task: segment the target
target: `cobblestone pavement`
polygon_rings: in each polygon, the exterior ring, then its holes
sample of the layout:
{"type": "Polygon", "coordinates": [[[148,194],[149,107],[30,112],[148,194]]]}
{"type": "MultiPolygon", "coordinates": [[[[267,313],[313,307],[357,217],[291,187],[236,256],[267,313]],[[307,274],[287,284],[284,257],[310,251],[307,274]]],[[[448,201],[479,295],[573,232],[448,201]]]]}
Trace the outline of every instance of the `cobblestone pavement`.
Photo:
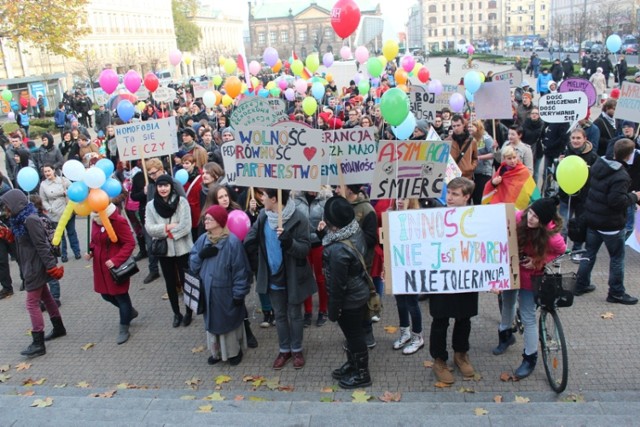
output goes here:
{"type": "MultiPolygon", "coordinates": [[[[245,375],[278,377],[282,385],[291,385],[299,392],[316,392],[325,387],[334,385],[329,372],[343,362],[342,336],[336,324],[329,323],[319,328],[314,325],[306,329],[304,343],[307,366],[297,371],[289,364],[280,373],[272,370],[271,365],[278,352],[275,328],[261,329],[258,296],[252,292],[247,300],[259,345],[258,349],[248,349],[240,366],[232,367],[224,363],[212,367],[206,364],[208,353],[191,351],[205,344],[205,335],[201,315],[188,327],[172,328],[173,317],[168,302],[162,299],[165,289],[163,278],[143,286],[142,281],[147,272],[146,261],[140,262],[142,272],[135,276],[131,288],[132,299],[140,314],[131,327],[132,336],[126,344],[118,346],[115,342],[118,331],[118,315],[115,308],[101,299],[92,289],[92,271],[88,261],[71,259],[65,266],[66,273],[62,283],[62,311],[68,334],[47,344],[47,355],[28,361],[33,365],[26,371],[15,371],[15,365],[26,360],[18,354],[31,341],[27,333],[30,323],[24,307],[25,294],[20,292],[0,302],[0,320],[2,324],[2,339],[0,343],[0,365],[12,365],[6,385],[21,386],[24,380],[46,378],[47,385],[64,384],[71,386],[86,380],[92,387],[110,387],[123,382],[145,386],[172,389],[187,388],[186,381],[194,377],[202,380],[202,389],[214,388],[213,378],[222,374],[231,376],[231,382],[224,387],[228,390],[251,390],[250,384],[241,381],[245,375]],[[88,343],[96,344],[86,351],[81,348],[88,343]]],[[[562,309],[561,314],[568,342],[570,364],[568,392],[639,390],[640,380],[638,361],[640,345],[638,327],[638,306],[625,306],[606,303],[607,252],[600,254],[593,277],[597,290],[593,293],[577,298],[573,307],[562,309]],[[600,318],[605,311],[613,314],[612,320],[600,318]]],[[[550,390],[541,363],[530,378],[516,383],[500,382],[500,372],[511,371],[519,364],[523,337],[502,356],[492,356],[491,351],[497,341],[498,307],[495,295],[481,294],[479,315],[472,320],[471,359],[483,379],[476,382],[463,382],[459,372],[455,371],[456,384],[448,389],[435,389],[433,374],[422,363],[430,358],[426,347],[410,357],[391,349],[396,334],[385,333],[384,326],[397,326],[397,314],[393,297],[385,295],[382,321],[374,325],[378,345],[371,352],[372,391],[387,391],[456,393],[462,385],[478,392],[533,392],[550,390]]],[[[637,296],[640,255],[628,249],[626,263],[628,292],[637,296]]],[[[83,248],[86,248],[86,219],[78,219],[77,225],[83,248]]],[[[428,335],[430,320],[427,303],[422,303],[424,328],[428,335]]],[[[12,262],[12,278],[18,279],[17,265],[12,262]]]]}

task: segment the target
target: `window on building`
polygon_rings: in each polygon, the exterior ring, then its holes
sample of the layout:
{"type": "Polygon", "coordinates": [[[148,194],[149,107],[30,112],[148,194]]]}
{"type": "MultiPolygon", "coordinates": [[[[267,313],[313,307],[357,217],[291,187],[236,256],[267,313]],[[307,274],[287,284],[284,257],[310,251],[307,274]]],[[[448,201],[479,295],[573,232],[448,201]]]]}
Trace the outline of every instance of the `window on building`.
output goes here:
{"type": "Polygon", "coordinates": [[[463,36],[464,36],[465,33],[464,28],[461,28],[460,31],[460,35],[463,36]]]}
{"type": "Polygon", "coordinates": [[[438,37],[438,30],[436,29],[434,29],[434,37],[438,37]]]}
{"type": "Polygon", "coordinates": [[[451,11],[455,11],[455,3],[452,3],[451,6],[451,11]]]}
{"type": "Polygon", "coordinates": [[[429,37],[432,37],[433,35],[433,30],[431,29],[429,29],[428,32],[429,37]]]}
{"type": "Polygon", "coordinates": [[[460,22],[464,22],[464,15],[460,15],[460,22]]]}
{"type": "Polygon", "coordinates": [[[258,45],[265,45],[266,43],[266,36],[265,32],[259,32],[258,35],[258,45]]]}
{"type": "Polygon", "coordinates": [[[429,17],[429,24],[437,24],[437,18],[432,16],[433,17],[429,17]]]}
{"type": "Polygon", "coordinates": [[[446,11],[446,4],[443,3],[442,6],[442,10],[443,12],[446,11]]]}
{"type": "Polygon", "coordinates": [[[447,23],[447,18],[448,17],[444,16],[442,18],[442,23],[447,23]]]}
{"type": "Polygon", "coordinates": [[[455,16],[452,16],[451,19],[451,23],[455,23],[455,16]]]}
{"type": "Polygon", "coordinates": [[[461,11],[464,10],[464,3],[460,3],[460,9],[461,11]]]}
{"type": "Polygon", "coordinates": [[[479,15],[478,13],[478,20],[481,22],[483,20],[483,16],[481,12],[479,15]]]}
{"type": "Polygon", "coordinates": [[[496,13],[489,13],[488,18],[490,20],[496,20],[497,18],[497,17],[496,13]]]}
{"type": "Polygon", "coordinates": [[[447,36],[447,30],[446,28],[442,30],[443,34],[443,36],[447,36]]]}
{"type": "Polygon", "coordinates": [[[452,36],[455,37],[456,35],[456,30],[454,27],[452,30],[452,36]]]}
{"type": "Polygon", "coordinates": [[[335,40],[335,33],[332,28],[333,27],[326,27],[324,30],[324,41],[326,42],[330,42],[335,40]]]}
{"type": "Polygon", "coordinates": [[[540,31],[544,31],[546,28],[546,26],[545,25],[541,25],[540,29],[542,30],[540,31]]]}
{"type": "Polygon", "coordinates": [[[473,3],[471,2],[469,2],[469,10],[473,10],[473,3]]]}
{"type": "Polygon", "coordinates": [[[480,36],[483,32],[483,28],[484,27],[480,26],[478,27],[478,31],[477,31],[479,35],[480,33],[480,36]]]}
{"type": "Polygon", "coordinates": [[[495,0],[491,0],[490,2],[489,0],[488,7],[489,9],[493,9],[497,8],[497,2],[495,0]]]}
{"type": "Polygon", "coordinates": [[[299,42],[301,42],[303,43],[307,41],[307,30],[305,29],[300,29],[298,35],[299,42]]]}
{"type": "Polygon", "coordinates": [[[270,44],[273,45],[277,44],[277,32],[275,31],[271,31],[270,34],[269,41],[270,39],[270,44]]]}
{"type": "Polygon", "coordinates": [[[288,39],[289,34],[288,30],[284,30],[280,31],[280,37],[281,43],[288,43],[289,41],[289,37],[288,39]]]}
{"type": "Polygon", "coordinates": [[[437,9],[436,5],[430,5],[428,11],[430,13],[437,13],[437,9]]]}
{"type": "Polygon", "coordinates": [[[481,9],[482,9],[482,3],[480,0],[478,3],[478,8],[481,9]]]}
{"type": "Polygon", "coordinates": [[[544,4],[541,5],[541,10],[545,10],[546,9],[546,5],[544,4]]]}

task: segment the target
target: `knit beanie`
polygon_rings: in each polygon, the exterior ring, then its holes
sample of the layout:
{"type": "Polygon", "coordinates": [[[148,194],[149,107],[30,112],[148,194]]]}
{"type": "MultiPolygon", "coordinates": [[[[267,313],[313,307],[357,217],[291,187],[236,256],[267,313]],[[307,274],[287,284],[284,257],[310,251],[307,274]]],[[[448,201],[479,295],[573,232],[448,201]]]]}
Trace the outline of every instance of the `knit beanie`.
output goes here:
{"type": "Polygon", "coordinates": [[[345,198],[338,196],[333,196],[326,201],[324,208],[324,218],[326,222],[336,227],[341,228],[345,227],[353,221],[355,217],[355,214],[352,205],[345,198]]]}
{"type": "Polygon", "coordinates": [[[540,198],[530,205],[530,209],[537,215],[541,224],[546,226],[553,218],[556,214],[559,203],[559,198],[540,198]]]}
{"type": "Polygon", "coordinates": [[[165,185],[169,185],[173,187],[174,186],[174,182],[171,176],[165,173],[165,174],[160,175],[155,181],[156,186],[165,185]]]}
{"type": "Polygon", "coordinates": [[[213,205],[207,209],[206,214],[214,218],[214,219],[223,229],[226,225],[228,216],[226,209],[219,205],[213,205]]]}

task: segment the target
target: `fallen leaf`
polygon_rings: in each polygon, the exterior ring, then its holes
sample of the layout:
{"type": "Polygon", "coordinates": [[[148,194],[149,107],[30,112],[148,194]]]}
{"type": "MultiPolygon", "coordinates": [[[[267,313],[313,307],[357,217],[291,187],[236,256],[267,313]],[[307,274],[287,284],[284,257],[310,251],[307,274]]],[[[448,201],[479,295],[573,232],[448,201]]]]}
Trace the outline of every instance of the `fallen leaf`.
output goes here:
{"type": "Polygon", "coordinates": [[[4,383],[5,382],[11,378],[11,375],[5,374],[0,374],[0,383],[4,383]]]}
{"type": "Polygon", "coordinates": [[[353,398],[352,402],[359,403],[365,403],[369,401],[372,397],[365,392],[367,391],[361,390],[357,390],[352,393],[353,398]]]}
{"type": "Polygon", "coordinates": [[[86,351],[90,349],[95,346],[95,343],[87,343],[80,348],[85,351],[86,351]]]}
{"type": "Polygon", "coordinates": [[[335,392],[335,389],[332,387],[323,387],[321,390],[322,393],[330,393],[335,392]]]}
{"type": "Polygon", "coordinates": [[[329,402],[330,403],[334,401],[332,397],[328,396],[324,396],[320,398],[320,402],[324,402],[325,403],[329,402]]]}
{"type": "Polygon", "coordinates": [[[382,396],[379,397],[379,400],[387,403],[392,402],[399,402],[401,399],[401,393],[399,392],[392,393],[394,392],[385,391],[382,396]]]}
{"type": "Polygon", "coordinates": [[[237,395],[234,397],[234,401],[240,401],[244,400],[244,396],[242,395],[237,395]]]}
{"type": "Polygon", "coordinates": [[[503,397],[500,395],[496,395],[495,397],[494,395],[493,401],[496,403],[502,403],[503,401],[503,397]]]}
{"type": "Polygon", "coordinates": [[[32,336],[32,331],[31,329],[27,329],[25,333],[25,335],[30,336],[32,336]]]}
{"type": "Polygon", "coordinates": [[[89,383],[85,381],[82,381],[78,383],[77,382],[76,387],[81,388],[89,388],[90,386],[90,384],[89,383]]]}
{"type": "Polygon", "coordinates": [[[188,386],[195,390],[197,390],[200,384],[201,384],[201,380],[200,379],[196,377],[192,377],[192,378],[184,382],[188,385],[188,386]]]}
{"type": "Polygon", "coordinates": [[[471,388],[464,387],[460,387],[458,390],[458,392],[463,393],[475,393],[475,390],[471,388]]]}
{"type": "Polygon", "coordinates": [[[393,334],[397,332],[398,331],[398,327],[392,326],[385,326],[384,328],[385,332],[389,334],[393,334]]]}
{"type": "Polygon", "coordinates": [[[168,300],[169,298],[169,297],[168,293],[166,293],[162,295],[162,300],[168,300]]]}
{"type": "Polygon", "coordinates": [[[221,401],[225,400],[225,397],[223,396],[218,392],[215,392],[203,398],[202,400],[215,401],[221,401]]]}
{"type": "Polygon", "coordinates": [[[38,407],[40,408],[52,406],[53,402],[53,398],[48,397],[44,399],[37,399],[29,406],[34,407],[38,407]]]}
{"type": "Polygon", "coordinates": [[[500,376],[500,380],[504,382],[513,381],[515,381],[516,380],[514,376],[511,373],[507,372],[502,372],[500,376]]]}
{"type": "Polygon", "coordinates": [[[23,362],[23,363],[16,365],[16,371],[21,371],[28,370],[31,366],[31,364],[23,362]]]}
{"type": "Polygon", "coordinates": [[[514,401],[517,403],[529,403],[530,401],[530,399],[529,398],[516,395],[514,401]]]}
{"type": "Polygon", "coordinates": [[[293,385],[280,385],[278,388],[279,391],[286,392],[293,392],[295,389],[293,385]]]}
{"type": "Polygon", "coordinates": [[[483,416],[488,414],[488,411],[483,408],[475,408],[474,412],[476,416],[483,416]]]}
{"type": "Polygon", "coordinates": [[[116,389],[127,389],[131,386],[130,385],[129,383],[121,383],[117,385],[116,384],[116,389]]]}
{"type": "Polygon", "coordinates": [[[437,382],[433,385],[437,388],[448,388],[452,386],[452,384],[448,384],[443,382],[437,382]]]}
{"type": "Polygon", "coordinates": [[[215,378],[215,384],[218,385],[222,384],[227,383],[230,381],[231,381],[231,377],[226,375],[220,375],[215,378]]]}
{"type": "Polygon", "coordinates": [[[584,403],[585,401],[585,399],[583,395],[576,394],[572,393],[562,399],[562,401],[567,402],[584,403]]]}
{"type": "Polygon", "coordinates": [[[25,391],[18,393],[19,396],[32,396],[36,393],[35,392],[34,390],[29,390],[25,391]]]}
{"type": "Polygon", "coordinates": [[[211,405],[202,405],[204,406],[199,406],[197,413],[211,413],[213,409],[213,406],[211,405]]]}
{"type": "Polygon", "coordinates": [[[426,368],[432,368],[433,366],[433,361],[427,360],[423,362],[423,366],[426,368]]]}
{"type": "Polygon", "coordinates": [[[180,400],[195,400],[196,398],[196,396],[192,395],[184,395],[180,397],[180,400]]]}
{"type": "Polygon", "coordinates": [[[89,397],[100,398],[112,398],[117,392],[118,391],[114,389],[114,390],[107,391],[102,393],[94,393],[89,395],[89,397]]]}
{"type": "Polygon", "coordinates": [[[469,377],[463,377],[463,381],[479,381],[482,379],[482,375],[480,373],[476,372],[475,372],[473,376],[469,377]]]}
{"type": "Polygon", "coordinates": [[[10,370],[11,366],[7,364],[8,365],[4,365],[0,366],[0,373],[6,372],[10,370]]]}
{"type": "Polygon", "coordinates": [[[273,390],[279,389],[280,385],[279,382],[279,378],[272,378],[267,380],[266,380],[265,384],[268,389],[273,390]]]}
{"type": "Polygon", "coordinates": [[[198,346],[200,347],[195,347],[191,350],[193,354],[197,353],[200,353],[204,351],[205,349],[205,347],[203,346],[198,346]]]}
{"type": "Polygon", "coordinates": [[[247,399],[250,401],[258,401],[262,402],[267,401],[267,399],[263,397],[253,396],[251,396],[247,399]]]}
{"type": "Polygon", "coordinates": [[[614,318],[614,314],[611,312],[604,312],[606,313],[602,313],[600,316],[602,319],[609,320],[614,318]]]}
{"type": "Polygon", "coordinates": [[[23,385],[26,387],[30,387],[36,385],[43,385],[46,380],[46,378],[42,378],[38,380],[34,380],[30,378],[27,379],[23,381],[23,385]]]}
{"type": "Polygon", "coordinates": [[[64,388],[68,385],[65,383],[61,383],[63,384],[57,384],[52,387],[56,388],[64,388]]]}

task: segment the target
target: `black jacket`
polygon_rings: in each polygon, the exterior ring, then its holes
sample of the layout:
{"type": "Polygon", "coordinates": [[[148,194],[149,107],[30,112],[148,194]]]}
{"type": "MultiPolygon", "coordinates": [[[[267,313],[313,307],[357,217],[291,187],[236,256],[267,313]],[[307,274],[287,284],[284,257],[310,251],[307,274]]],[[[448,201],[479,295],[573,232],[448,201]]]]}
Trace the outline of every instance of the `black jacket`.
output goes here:
{"type": "Polygon", "coordinates": [[[550,123],[546,127],[542,142],[544,149],[544,153],[545,155],[554,159],[558,157],[566,148],[569,141],[569,135],[567,132],[569,128],[569,123],[550,123]]]}
{"type": "Polygon", "coordinates": [[[629,192],[630,178],[622,163],[615,160],[610,160],[599,157],[590,169],[590,174],[592,178],[585,208],[586,219],[588,227],[592,229],[606,231],[618,231],[625,228],[627,212],[627,208],[637,203],[638,199],[635,193],[629,192]]]}
{"type": "MultiPolygon", "coordinates": [[[[588,141],[586,141],[584,150],[581,152],[574,150],[570,144],[567,148],[564,153],[565,156],[576,155],[583,159],[590,168],[596,161],[598,157],[595,151],[593,151],[593,145],[588,141]]],[[[589,178],[588,178],[586,183],[580,191],[574,195],[572,195],[572,203],[583,203],[586,201],[590,185],[589,178]]],[[[565,192],[560,189],[559,196],[563,201],[567,201],[569,196],[565,192]]]]}
{"type": "Polygon", "coordinates": [[[597,152],[600,157],[605,156],[609,141],[614,138],[617,134],[616,130],[608,121],[601,116],[606,113],[600,113],[602,114],[592,123],[599,128],[600,132],[600,138],[598,142],[598,148],[597,152]]]}

